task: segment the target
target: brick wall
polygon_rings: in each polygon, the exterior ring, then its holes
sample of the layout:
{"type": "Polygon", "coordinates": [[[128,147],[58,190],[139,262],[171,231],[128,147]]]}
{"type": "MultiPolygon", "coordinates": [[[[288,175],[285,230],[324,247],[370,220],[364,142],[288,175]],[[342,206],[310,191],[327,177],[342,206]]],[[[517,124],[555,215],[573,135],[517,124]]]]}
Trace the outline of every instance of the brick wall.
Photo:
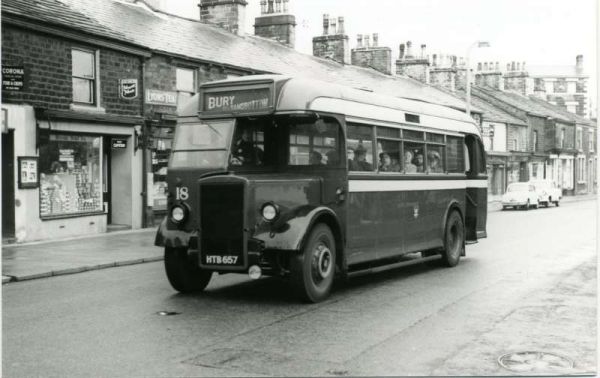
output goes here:
{"type": "Polygon", "coordinates": [[[245,9],[247,2],[243,0],[202,0],[200,7],[200,18],[202,22],[209,23],[217,26],[236,34],[240,35],[244,33],[244,29],[245,9]]]}
{"type": "Polygon", "coordinates": [[[509,125],[507,129],[507,151],[528,151],[527,148],[527,127],[521,126],[517,126],[509,125]]]}
{"type": "MultiPolygon", "coordinates": [[[[2,102],[19,103],[24,103],[55,110],[69,110],[73,99],[72,86],[72,72],[71,49],[75,47],[97,51],[96,47],[26,30],[14,28],[8,25],[2,24],[2,64],[22,65],[25,70],[25,83],[22,91],[2,91],[2,102]]],[[[105,109],[107,113],[121,115],[141,115],[142,95],[132,100],[127,100],[119,98],[119,79],[137,79],[141,85],[141,62],[139,57],[107,49],[100,48],[100,105],[105,109]]]]}
{"type": "Polygon", "coordinates": [[[329,58],[339,63],[346,64],[351,64],[348,36],[346,35],[338,34],[336,35],[327,35],[315,37],[313,39],[313,55],[317,57],[329,58]]]}
{"type": "Polygon", "coordinates": [[[452,91],[456,91],[456,76],[457,70],[453,68],[432,68],[429,73],[430,83],[432,85],[439,86],[448,90],[452,91]]]}
{"type": "Polygon", "coordinates": [[[413,60],[396,60],[396,74],[400,75],[407,76],[425,83],[429,82],[428,81],[429,61],[425,59],[417,59],[413,60]]]}
{"type": "Polygon", "coordinates": [[[275,40],[283,44],[293,48],[295,44],[295,17],[292,15],[283,15],[279,14],[277,15],[268,15],[257,17],[254,24],[255,35],[266,38],[275,40]]]}
{"type": "Polygon", "coordinates": [[[555,132],[556,144],[555,148],[570,149],[575,149],[575,126],[570,124],[566,124],[558,122],[556,122],[555,132]],[[564,136],[564,146],[561,147],[561,136],[563,128],[565,131],[564,136]]]}
{"type": "Polygon", "coordinates": [[[365,48],[353,49],[351,53],[351,59],[352,65],[375,69],[376,70],[387,75],[391,75],[391,55],[392,53],[390,47],[375,47],[373,48],[365,48]]]}
{"type": "Polygon", "coordinates": [[[523,95],[527,95],[527,82],[528,74],[525,72],[507,72],[504,76],[504,89],[517,92],[523,95]]]}
{"type": "Polygon", "coordinates": [[[530,131],[528,149],[528,151],[540,153],[543,153],[547,151],[547,146],[545,130],[546,130],[546,118],[529,115],[529,123],[528,121],[530,131]],[[534,136],[533,138],[534,131],[537,131],[537,148],[535,148],[534,143],[534,136]]]}

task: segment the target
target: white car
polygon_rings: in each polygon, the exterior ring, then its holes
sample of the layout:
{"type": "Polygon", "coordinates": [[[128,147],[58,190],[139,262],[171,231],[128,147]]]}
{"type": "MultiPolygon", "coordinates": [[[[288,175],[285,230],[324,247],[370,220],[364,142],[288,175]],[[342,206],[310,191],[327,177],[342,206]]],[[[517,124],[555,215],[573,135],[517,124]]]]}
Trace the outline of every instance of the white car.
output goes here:
{"type": "Polygon", "coordinates": [[[538,208],[539,202],[538,196],[534,185],[522,182],[520,183],[513,183],[508,186],[506,193],[502,197],[502,203],[503,211],[511,207],[515,209],[522,208],[526,210],[532,207],[534,208],[538,208]]]}
{"type": "Polygon", "coordinates": [[[552,203],[556,206],[559,206],[560,199],[562,198],[562,192],[560,188],[558,188],[554,181],[548,180],[530,180],[529,183],[535,186],[538,195],[538,199],[539,203],[547,207],[552,203]]]}

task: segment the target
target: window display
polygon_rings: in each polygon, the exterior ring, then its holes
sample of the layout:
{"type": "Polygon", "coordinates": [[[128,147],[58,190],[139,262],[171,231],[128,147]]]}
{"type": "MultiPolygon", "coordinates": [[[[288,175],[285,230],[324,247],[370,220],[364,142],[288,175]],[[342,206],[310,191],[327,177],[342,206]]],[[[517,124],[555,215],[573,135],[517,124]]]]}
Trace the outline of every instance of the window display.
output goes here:
{"type": "Polygon", "coordinates": [[[102,137],[64,134],[50,134],[50,138],[48,143],[40,147],[40,217],[47,217],[103,211],[102,194],[101,158],[102,137]]]}

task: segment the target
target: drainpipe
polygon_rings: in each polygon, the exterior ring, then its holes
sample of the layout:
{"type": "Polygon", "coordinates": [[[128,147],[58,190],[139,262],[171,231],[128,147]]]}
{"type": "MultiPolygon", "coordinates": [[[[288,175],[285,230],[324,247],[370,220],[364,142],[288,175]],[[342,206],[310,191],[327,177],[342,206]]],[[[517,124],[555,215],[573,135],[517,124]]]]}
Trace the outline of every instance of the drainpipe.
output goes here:
{"type": "Polygon", "coordinates": [[[140,194],[142,197],[142,228],[148,227],[147,206],[147,196],[148,190],[147,173],[148,153],[146,144],[147,136],[146,134],[149,130],[148,121],[145,117],[146,113],[145,94],[144,89],[146,66],[146,58],[142,58],[142,78],[140,86],[140,93],[142,97],[142,115],[144,119],[144,123],[141,136],[142,144],[141,153],[142,151],[142,191],[140,194]]]}

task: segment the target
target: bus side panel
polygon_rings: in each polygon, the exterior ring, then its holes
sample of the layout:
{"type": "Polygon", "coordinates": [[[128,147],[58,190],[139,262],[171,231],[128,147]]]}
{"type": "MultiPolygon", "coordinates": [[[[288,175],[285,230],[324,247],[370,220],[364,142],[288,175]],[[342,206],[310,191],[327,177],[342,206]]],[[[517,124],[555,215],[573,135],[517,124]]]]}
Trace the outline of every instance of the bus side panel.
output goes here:
{"type": "Polygon", "coordinates": [[[376,242],[380,224],[380,210],[377,205],[377,192],[349,192],[347,200],[347,261],[348,265],[354,264],[376,259],[376,242]]]}

